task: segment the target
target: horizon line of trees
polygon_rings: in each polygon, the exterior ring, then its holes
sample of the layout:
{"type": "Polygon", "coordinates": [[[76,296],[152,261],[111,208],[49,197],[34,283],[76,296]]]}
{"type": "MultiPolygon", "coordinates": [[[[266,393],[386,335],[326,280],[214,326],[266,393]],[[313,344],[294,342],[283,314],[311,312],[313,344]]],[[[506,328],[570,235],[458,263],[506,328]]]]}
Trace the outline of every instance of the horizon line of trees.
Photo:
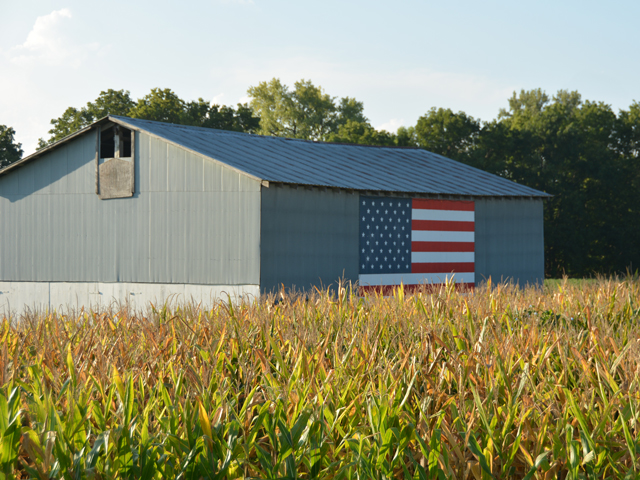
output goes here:
{"type": "MultiPolygon", "coordinates": [[[[501,109],[496,119],[485,121],[445,108],[432,108],[419,118],[415,126],[399,128],[395,133],[375,129],[365,115],[363,103],[351,97],[335,98],[308,80],[300,80],[291,88],[276,78],[248,88],[250,103],[231,106],[213,104],[201,98],[188,102],[181,99],[170,89],[155,88],[146,96],[134,101],[127,90],[106,90],[83,108],[70,107],[58,118],[51,120],[50,138],[39,140],[39,149],[53,143],[109,114],[218,129],[310,140],[368,145],[414,147],[428,150],[553,195],[544,202],[545,240],[545,273],[550,277],[621,273],[632,271],[640,266],[640,206],[636,196],[640,186],[640,102],[634,101],[628,109],[616,113],[604,102],[584,101],[577,91],[559,90],[552,98],[540,89],[515,91],[508,101],[508,108],[501,109]]],[[[14,141],[15,130],[0,124],[0,168],[22,158],[22,148],[14,141]]]]}

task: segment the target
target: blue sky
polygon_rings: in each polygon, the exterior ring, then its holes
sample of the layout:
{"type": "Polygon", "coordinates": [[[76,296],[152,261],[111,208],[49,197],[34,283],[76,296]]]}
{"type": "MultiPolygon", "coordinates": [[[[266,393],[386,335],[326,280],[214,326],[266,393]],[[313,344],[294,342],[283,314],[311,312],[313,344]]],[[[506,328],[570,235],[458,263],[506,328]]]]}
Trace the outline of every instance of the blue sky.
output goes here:
{"type": "Polygon", "coordinates": [[[50,119],[57,117],[69,106],[81,107],[109,88],[130,90],[134,99],[143,96],[153,87],[170,88],[186,101],[200,97],[226,105],[248,100],[246,88],[276,76],[289,85],[304,77],[323,87],[331,96],[352,96],[365,103],[365,113],[375,127],[394,131],[399,125],[411,126],[432,107],[451,108],[488,121],[495,117],[514,90],[541,88],[551,95],[559,89],[579,90],[584,99],[607,102],[617,111],[640,99],[640,56],[639,1],[436,1],[353,1],[217,0],[190,2],[112,0],[108,2],[41,0],[15,2],[0,0],[0,124],[12,126],[27,155],[34,150],[39,137],[46,137],[50,119]]]}

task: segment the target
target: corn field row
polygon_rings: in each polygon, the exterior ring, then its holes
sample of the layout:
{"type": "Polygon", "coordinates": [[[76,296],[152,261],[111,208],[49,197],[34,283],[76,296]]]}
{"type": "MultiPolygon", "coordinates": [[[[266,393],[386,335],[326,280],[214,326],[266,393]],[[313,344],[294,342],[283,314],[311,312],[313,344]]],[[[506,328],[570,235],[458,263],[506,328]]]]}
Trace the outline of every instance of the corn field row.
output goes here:
{"type": "Polygon", "coordinates": [[[270,296],[250,305],[222,302],[207,310],[196,305],[150,306],[148,312],[128,313],[127,309],[67,314],[27,314],[0,323],[0,478],[73,479],[233,478],[409,479],[640,479],[640,281],[604,279],[595,282],[522,289],[492,284],[461,294],[451,284],[438,291],[407,295],[400,289],[391,297],[360,297],[343,288],[336,294],[321,291],[307,297],[290,295],[277,302],[270,296]]]}

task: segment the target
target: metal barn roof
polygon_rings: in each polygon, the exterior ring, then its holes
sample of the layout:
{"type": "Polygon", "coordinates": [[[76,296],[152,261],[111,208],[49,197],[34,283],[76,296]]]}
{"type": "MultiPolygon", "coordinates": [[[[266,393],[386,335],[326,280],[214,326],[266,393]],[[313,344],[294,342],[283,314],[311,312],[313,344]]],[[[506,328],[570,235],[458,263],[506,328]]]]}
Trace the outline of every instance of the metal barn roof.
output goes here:
{"type": "MultiPolygon", "coordinates": [[[[546,197],[550,195],[422,149],[337,144],[257,135],[173,124],[116,116],[110,116],[99,122],[110,120],[136,130],[146,132],[169,142],[223,163],[263,181],[302,185],[331,187],[369,191],[475,196],[506,196],[546,197]]],[[[30,157],[39,156],[39,151],[30,157]]]]}

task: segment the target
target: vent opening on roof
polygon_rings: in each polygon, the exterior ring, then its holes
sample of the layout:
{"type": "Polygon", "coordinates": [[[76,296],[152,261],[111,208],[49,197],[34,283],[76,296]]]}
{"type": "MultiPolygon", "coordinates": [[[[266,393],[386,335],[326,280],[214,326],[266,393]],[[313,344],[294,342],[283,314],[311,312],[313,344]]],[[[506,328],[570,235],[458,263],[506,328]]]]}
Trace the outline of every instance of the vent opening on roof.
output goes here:
{"type": "Polygon", "coordinates": [[[126,158],[131,157],[131,130],[122,127],[118,125],[113,125],[104,130],[101,131],[100,146],[100,158],[126,158]]]}

